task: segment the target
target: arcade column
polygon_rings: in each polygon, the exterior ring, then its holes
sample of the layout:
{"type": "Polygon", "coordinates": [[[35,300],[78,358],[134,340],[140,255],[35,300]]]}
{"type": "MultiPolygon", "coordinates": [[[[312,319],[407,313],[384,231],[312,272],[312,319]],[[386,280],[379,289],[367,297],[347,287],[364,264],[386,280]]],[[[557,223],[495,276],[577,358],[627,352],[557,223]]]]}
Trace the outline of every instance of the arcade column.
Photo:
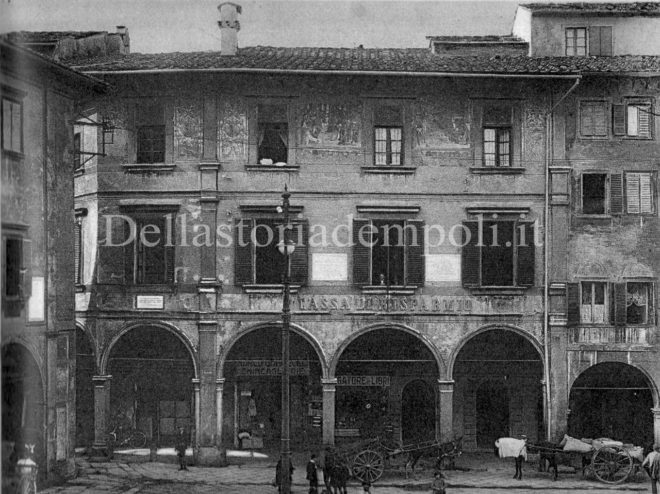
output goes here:
{"type": "Polygon", "coordinates": [[[110,386],[112,375],[98,375],[92,377],[94,388],[94,437],[93,450],[95,456],[107,456],[107,432],[109,424],[110,396],[110,386]]]}
{"type": "Polygon", "coordinates": [[[453,396],[455,381],[451,380],[442,380],[438,379],[438,398],[439,402],[438,407],[439,412],[437,416],[436,437],[440,442],[447,442],[453,439],[453,396]]]}
{"type": "Polygon", "coordinates": [[[322,403],[323,417],[323,422],[322,439],[324,445],[334,445],[335,441],[334,433],[335,431],[335,403],[337,380],[336,378],[331,378],[329,379],[322,379],[323,395],[322,403]]]}
{"type": "Polygon", "coordinates": [[[224,386],[226,379],[224,378],[220,378],[216,380],[216,446],[221,449],[222,441],[222,433],[223,413],[222,415],[223,407],[223,400],[224,386]]]}
{"type": "Polygon", "coordinates": [[[653,424],[654,422],[654,443],[656,444],[660,444],[660,408],[652,408],[651,410],[653,414],[654,419],[653,424]]]}

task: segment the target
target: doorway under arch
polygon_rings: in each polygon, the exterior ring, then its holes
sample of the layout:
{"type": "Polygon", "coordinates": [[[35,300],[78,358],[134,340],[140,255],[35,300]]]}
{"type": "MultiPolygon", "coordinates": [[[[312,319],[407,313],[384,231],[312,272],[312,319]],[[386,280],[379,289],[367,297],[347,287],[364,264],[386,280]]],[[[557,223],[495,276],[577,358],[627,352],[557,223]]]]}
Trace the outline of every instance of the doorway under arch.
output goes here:
{"type": "Polygon", "coordinates": [[[633,366],[626,363],[612,362],[603,362],[590,367],[580,374],[572,385],[569,397],[569,405],[568,432],[570,436],[591,438],[606,437],[637,445],[645,446],[653,442],[653,417],[651,409],[654,404],[652,386],[645,374],[633,366]]]}
{"type": "Polygon", "coordinates": [[[403,441],[410,434],[427,434],[423,439],[433,441],[436,437],[436,402],[433,390],[439,376],[438,364],[434,354],[420,337],[400,328],[387,326],[373,329],[357,337],[346,346],[337,360],[336,373],[337,383],[335,413],[335,437],[337,442],[354,440],[357,435],[362,438],[387,437],[394,441],[403,441]],[[406,394],[424,404],[425,425],[415,430],[409,416],[404,413],[404,389],[411,381],[415,382],[406,394]],[[430,396],[431,404],[419,396],[422,385],[426,385],[430,396]]]}
{"type": "Polygon", "coordinates": [[[401,419],[402,440],[404,444],[427,441],[435,437],[436,411],[436,395],[431,385],[423,380],[417,379],[410,382],[405,385],[402,392],[401,419]]]}
{"type": "Polygon", "coordinates": [[[40,371],[37,363],[27,348],[21,344],[11,343],[2,347],[2,436],[3,450],[2,461],[3,477],[9,478],[15,474],[16,460],[26,457],[25,444],[35,444],[33,459],[40,465],[38,481],[40,485],[45,478],[46,455],[44,437],[44,402],[43,385],[40,371]]]}
{"type": "Polygon", "coordinates": [[[543,436],[543,395],[541,382],[543,375],[543,365],[540,353],[528,338],[515,331],[504,328],[493,328],[479,333],[468,340],[457,354],[453,369],[453,376],[456,383],[454,397],[454,414],[455,435],[462,435],[465,450],[491,449],[497,437],[526,435],[532,443],[543,436]]]}
{"type": "Polygon", "coordinates": [[[94,440],[94,387],[92,379],[96,372],[96,364],[94,347],[88,335],[80,327],[76,327],[76,385],[75,389],[76,399],[76,447],[91,446],[94,440]]]}
{"type": "Polygon", "coordinates": [[[116,425],[140,430],[146,434],[148,439],[158,445],[174,445],[178,427],[182,427],[191,434],[195,426],[193,409],[194,405],[193,386],[192,380],[195,376],[192,358],[188,349],[180,337],[168,330],[157,326],[141,326],[132,329],[121,336],[111,349],[108,361],[107,371],[112,377],[110,388],[110,420],[108,425],[111,429],[116,425]]]}
{"type": "MultiPolygon", "coordinates": [[[[224,375],[222,442],[227,446],[255,449],[279,450],[281,442],[282,404],[281,392],[282,350],[281,327],[275,325],[255,328],[241,336],[228,351],[222,370],[224,375]]],[[[314,347],[304,336],[290,329],[289,338],[290,360],[290,439],[292,449],[308,449],[314,445],[320,445],[322,441],[322,364],[314,347]]]]}

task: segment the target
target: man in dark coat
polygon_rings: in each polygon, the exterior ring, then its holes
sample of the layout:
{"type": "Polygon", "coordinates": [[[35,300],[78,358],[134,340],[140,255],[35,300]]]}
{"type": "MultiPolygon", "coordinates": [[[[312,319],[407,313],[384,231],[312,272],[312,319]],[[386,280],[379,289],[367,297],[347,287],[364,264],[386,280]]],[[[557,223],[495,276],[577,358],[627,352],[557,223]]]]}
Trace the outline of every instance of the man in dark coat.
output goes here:
{"type": "Polygon", "coordinates": [[[183,427],[179,427],[176,443],[176,450],[179,463],[179,470],[188,470],[185,457],[188,446],[188,437],[183,427]]]}
{"type": "MultiPolygon", "coordinates": [[[[282,459],[281,456],[276,465],[276,472],[275,483],[278,489],[278,493],[281,493],[282,481],[283,480],[282,475],[282,459]]],[[[294,468],[291,462],[289,468],[289,485],[291,485],[291,479],[294,468]]]]}
{"type": "Polygon", "coordinates": [[[306,467],[306,478],[309,482],[309,494],[318,494],[318,477],[316,459],[316,455],[312,454],[310,459],[306,467]]]}
{"type": "Polygon", "coordinates": [[[658,494],[658,484],[660,484],[660,444],[655,443],[653,450],[646,457],[643,462],[641,466],[645,469],[651,479],[652,494],[658,494]]]}

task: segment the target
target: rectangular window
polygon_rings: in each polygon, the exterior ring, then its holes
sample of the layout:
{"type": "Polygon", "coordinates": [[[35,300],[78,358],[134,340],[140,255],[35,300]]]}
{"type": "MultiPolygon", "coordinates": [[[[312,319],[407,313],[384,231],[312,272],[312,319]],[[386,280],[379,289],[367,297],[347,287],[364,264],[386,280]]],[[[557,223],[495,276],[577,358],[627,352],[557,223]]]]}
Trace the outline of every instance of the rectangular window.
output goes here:
{"type": "Polygon", "coordinates": [[[165,125],[144,125],[137,128],[137,163],[165,163],[165,125]]]}
{"type": "Polygon", "coordinates": [[[288,162],[289,134],[287,106],[285,105],[260,104],[257,108],[258,149],[257,154],[258,163],[263,165],[284,164],[288,162]]]}
{"type": "Polygon", "coordinates": [[[404,285],[404,261],[405,257],[404,222],[380,221],[372,221],[373,226],[371,238],[372,250],[372,285],[404,285]]]}
{"type": "Polygon", "coordinates": [[[20,269],[22,265],[22,243],[20,238],[11,237],[7,237],[5,241],[5,280],[4,295],[9,299],[18,299],[21,295],[21,278],[20,269]]]}
{"type": "Polygon", "coordinates": [[[568,28],[565,30],[566,44],[566,56],[582,56],[586,55],[587,32],[586,28],[568,28]]]}
{"type": "Polygon", "coordinates": [[[641,282],[628,282],[626,285],[626,322],[629,324],[648,324],[651,316],[650,303],[652,292],[652,287],[651,283],[641,282]]]}
{"type": "Polygon", "coordinates": [[[608,322],[606,302],[607,300],[607,283],[603,282],[581,282],[581,289],[580,320],[583,323],[603,324],[608,322]]]}
{"type": "Polygon", "coordinates": [[[589,56],[612,56],[613,52],[612,37],[612,26],[591,26],[588,31],[589,41],[589,56]]]}
{"type": "Polygon", "coordinates": [[[650,103],[629,103],[626,108],[626,135],[632,137],[647,138],[647,139],[651,138],[651,121],[652,109],[650,103]]]}
{"type": "Polygon", "coordinates": [[[654,200],[653,173],[636,173],[625,172],[626,194],[626,209],[628,214],[653,214],[654,210],[654,200]]]}
{"type": "Polygon", "coordinates": [[[511,129],[507,127],[498,128],[488,127],[484,127],[483,132],[484,151],[483,156],[484,166],[499,166],[506,167],[510,166],[511,160],[511,129]]]}
{"type": "Polygon", "coordinates": [[[168,284],[174,282],[174,245],[168,245],[168,238],[176,238],[173,230],[168,237],[167,228],[174,229],[174,220],[169,221],[165,214],[146,214],[133,215],[137,230],[136,238],[125,247],[127,272],[126,279],[136,284],[168,284]]]}
{"type": "Polygon", "coordinates": [[[286,267],[285,260],[285,256],[278,250],[278,244],[280,241],[281,223],[274,220],[262,220],[255,221],[254,239],[255,237],[255,266],[256,284],[278,284],[283,282],[286,267]]]}
{"type": "Polygon", "coordinates": [[[608,136],[608,122],[607,118],[608,110],[608,102],[604,101],[580,101],[579,121],[580,135],[583,137],[594,137],[603,138],[608,136]]]}
{"type": "Polygon", "coordinates": [[[530,222],[498,220],[499,221],[471,221],[465,222],[463,231],[462,272],[463,286],[468,287],[498,287],[533,286],[535,279],[535,243],[534,223],[530,222]]]}
{"type": "Polygon", "coordinates": [[[383,105],[376,108],[374,115],[374,165],[379,166],[402,165],[404,160],[403,151],[403,113],[401,108],[397,106],[383,105]]]}
{"type": "Polygon", "coordinates": [[[15,100],[4,97],[2,99],[2,149],[8,151],[21,153],[23,150],[23,124],[22,103],[15,100]]]}
{"type": "Polygon", "coordinates": [[[82,162],[82,155],[81,157],[82,150],[82,146],[81,133],[77,131],[74,135],[73,144],[73,152],[74,166],[74,170],[78,170],[81,166],[82,162]]]}
{"type": "Polygon", "coordinates": [[[582,175],[582,214],[607,214],[607,174],[602,174],[591,173],[582,175]]]}

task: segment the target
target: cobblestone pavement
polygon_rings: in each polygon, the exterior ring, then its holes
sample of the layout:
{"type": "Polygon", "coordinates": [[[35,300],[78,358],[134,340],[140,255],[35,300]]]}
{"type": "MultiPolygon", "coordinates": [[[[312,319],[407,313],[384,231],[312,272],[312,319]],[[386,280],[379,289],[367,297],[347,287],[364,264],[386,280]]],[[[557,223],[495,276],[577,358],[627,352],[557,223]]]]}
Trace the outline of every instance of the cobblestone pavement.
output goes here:
{"type": "MultiPolygon", "coordinates": [[[[222,468],[198,467],[191,466],[189,471],[180,472],[174,462],[145,462],[133,463],[117,461],[94,463],[78,457],[79,475],[62,486],[52,487],[41,492],[49,494],[90,494],[94,493],[123,494],[219,494],[276,494],[276,489],[271,485],[274,475],[274,462],[267,460],[247,462],[222,468]]],[[[495,462],[491,459],[480,461],[478,456],[458,462],[459,467],[469,464],[472,471],[446,471],[449,493],[487,492],[544,493],[568,492],[598,494],[609,494],[617,492],[650,492],[650,484],[643,474],[638,474],[633,480],[621,485],[607,485],[567,471],[560,472],[560,480],[553,482],[549,474],[537,472],[534,464],[525,464],[523,481],[512,480],[513,465],[503,461],[495,462]]],[[[372,489],[373,494],[389,494],[409,492],[430,492],[431,470],[421,470],[415,479],[406,480],[402,473],[394,472],[386,474],[372,489]]],[[[308,490],[304,477],[304,468],[298,467],[293,475],[293,494],[305,494],[308,490]]],[[[349,494],[357,494],[363,491],[357,484],[349,485],[349,494]]],[[[305,460],[301,458],[293,463],[300,464],[305,460]]]]}

